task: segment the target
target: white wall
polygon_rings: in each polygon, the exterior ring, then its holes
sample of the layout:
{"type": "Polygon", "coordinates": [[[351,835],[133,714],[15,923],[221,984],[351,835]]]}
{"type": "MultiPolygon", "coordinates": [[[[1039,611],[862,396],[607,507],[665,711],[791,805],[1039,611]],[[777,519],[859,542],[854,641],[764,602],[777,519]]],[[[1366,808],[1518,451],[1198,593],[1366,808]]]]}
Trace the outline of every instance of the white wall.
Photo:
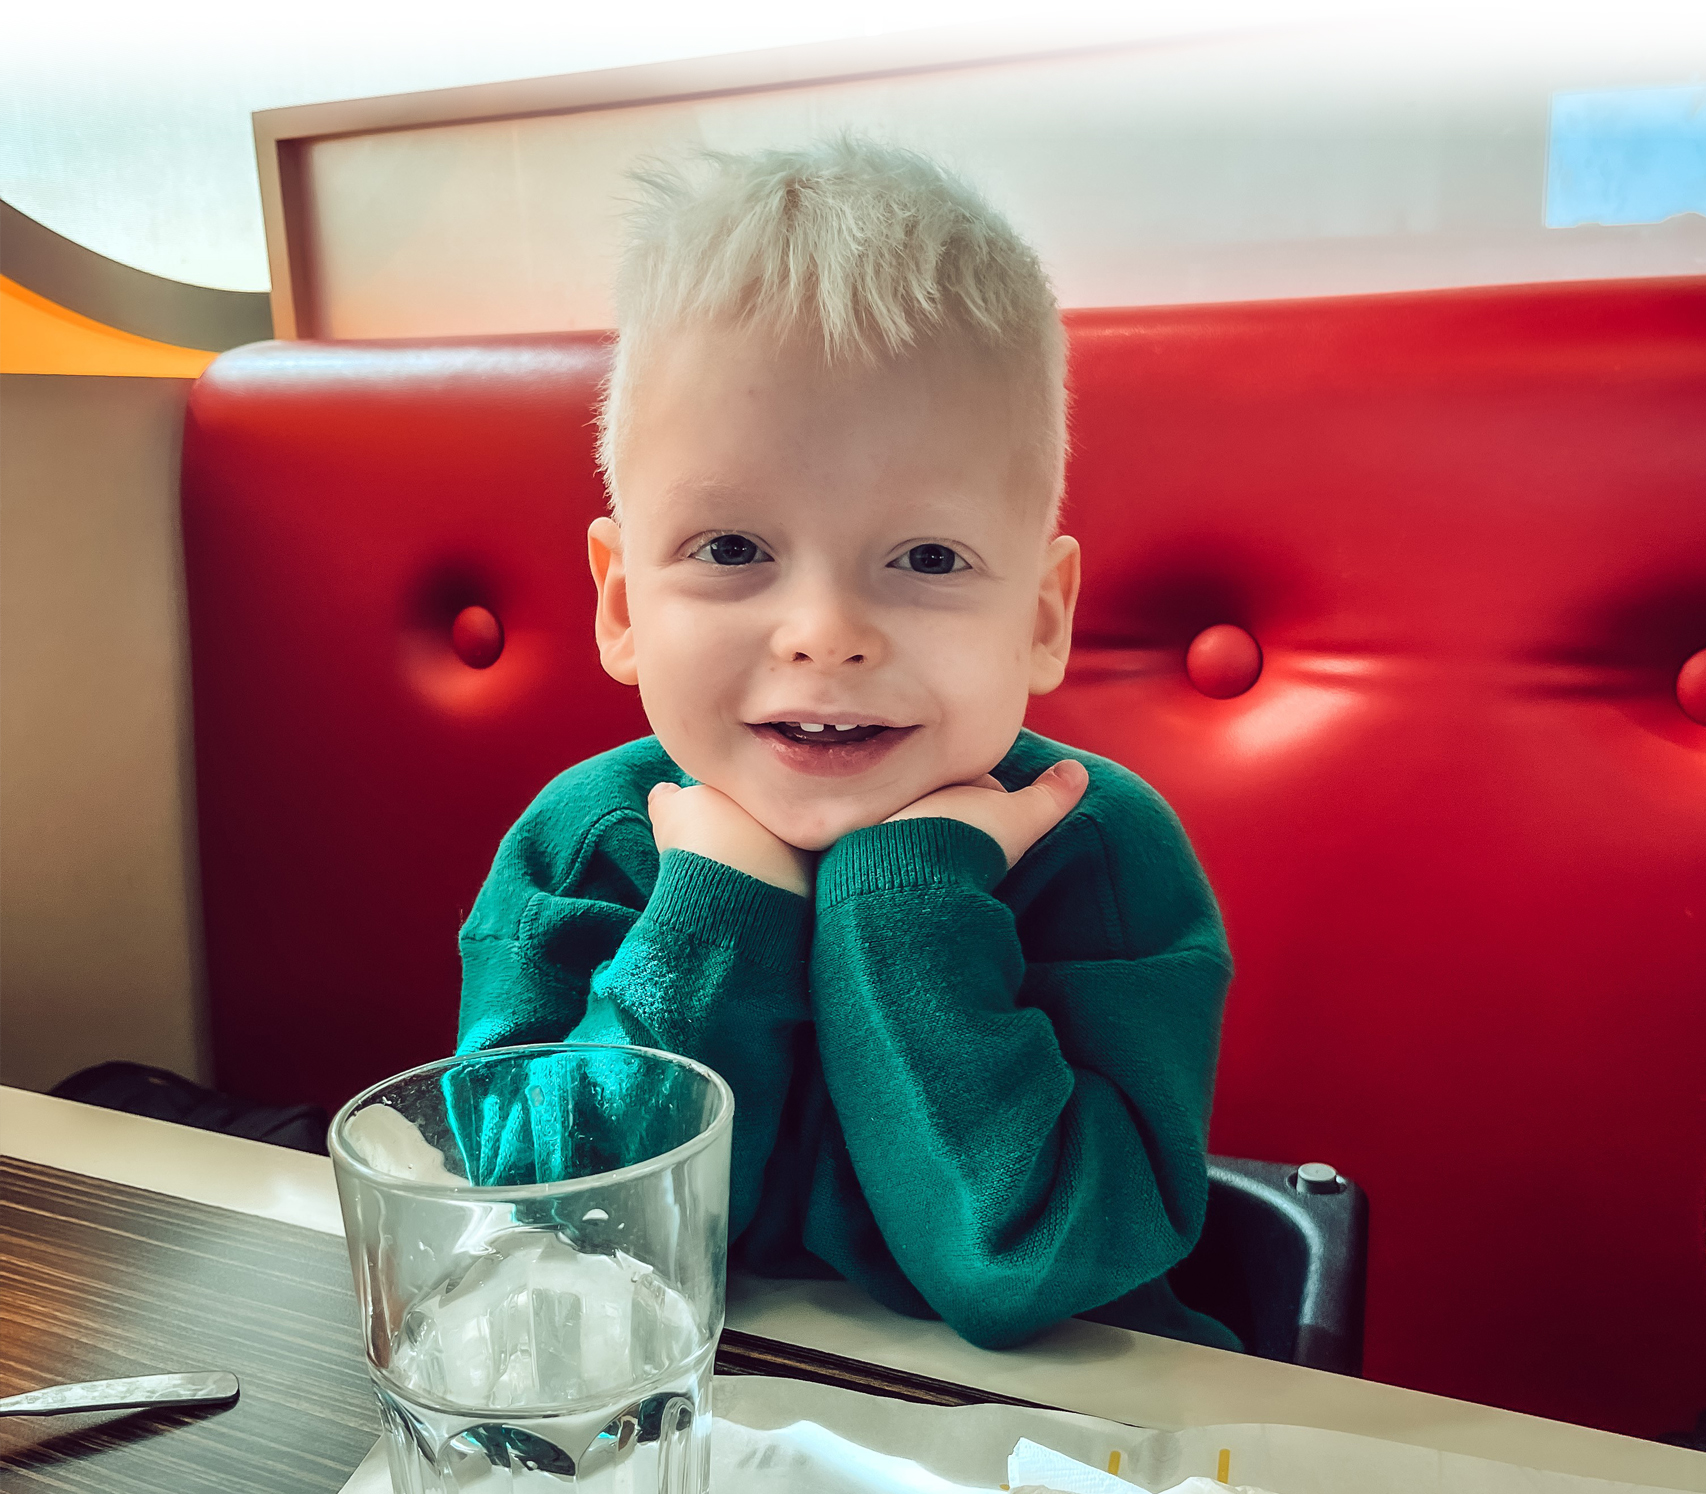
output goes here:
{"type": "MultiPolygon", "coordinates": [[[[530,117],[336,136],[308,147],[314,335],[359,338],[608,327],[610,286],[633,163],[699,146],[737,151],[800,142],[848,127],[918,149],[964,170],[1039,249],[1066,307],[1196,302],[1706,272],[1706,218],[1692,212],[1657,224],[1545,226],[1550,102],[1555,91],[1673,83],[1686,58],[1646,36],[1503,35],[1477,51],[1466,28],[1337,23],[1152,42],[1066,57],[530,117]]],[[[1695,53],[1706,72],[1706,35],[1695,53]]]]}
{"type": "Polygon", "coordinates": [[[56,0],[9,7],[0,55],[0,197],[62,235],[126,264],[172,278],[232,290],[265,290],[268,276],[250,124],[250,112],[284,106],[588,70],[975,21],[984,24],[1042,15],[1052,24],[1109,11],[1149,34],[1211,34],[1229,27],[1307,18],[1355,8],[1362,0],[1056,0],[1045,9],[1032,0],[652,0],[625,6],[558,0],[297,0],[284,7],[210,0],[56,0]]]}
{"type": "MultiPolygon", "coordinates": [[[[1344,159],[1344,127],[1383,129],[1416,167],[1441,131],[1467,151],[1505,125],[1489,116],[1443,115],[1415,134],[1431,100],[1403,82],[1372,116],[1354,102],[1389,86],[1390,65],[1345,51],[1334,35],[1393,16],[1395,60],[1441,61],[1463,79],[1516,83],[1535,59],[1568,57],[1564,87],[1600,88],[1630,76],[1677,84],[1706,77],[1706,6],[1694,0],[1051,0],[726,0],[715,6],[684,0],[617,6],[551,0],[297,0],[285,10],[218,0],[63,0],[11,9],[0,54],[0,197],[62,234],[123,263],[176,279],[233,290],[265,290],[268,278],[249,121],[251,111],[305,103],[463,85],[969,22],[1023,22],[1041,42],[1100,26],[1147,38],[1252,38],[1310,26],[1319,65],[1295,72],[1295,54],[1276,53],[1264,76],[1226,79],[1249,97],[1186,98],[1180,128],[1196,131],[1205,148],[1248,129],[1270,136],[1267,153],[1242,162],[1234,179],[1149,180],[1173,213],[1196,192],[1220,193],[1220,212],[1233,211],[1247,172],[1288,174],[1317,165],[1384,190],[1382,158],[1344,159]]],[[[1154,98],[1130,100],[1137,121],[1181,99],[1164,81],[1154,98]]],[[[1187,62],[1181,83],[1205,76],[1187,62]]]]}

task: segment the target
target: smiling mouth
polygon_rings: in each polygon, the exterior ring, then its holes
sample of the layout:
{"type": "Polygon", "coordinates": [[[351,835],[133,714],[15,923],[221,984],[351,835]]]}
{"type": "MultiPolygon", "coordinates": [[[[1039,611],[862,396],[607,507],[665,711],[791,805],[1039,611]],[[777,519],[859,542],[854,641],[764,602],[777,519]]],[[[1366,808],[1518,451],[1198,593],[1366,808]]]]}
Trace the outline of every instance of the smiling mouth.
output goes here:
{"type": "Polygon", "coordinates": [[[749,724],[747,729],[766,746],[776,762],[789,771],[819,778],[853,778],[878,766],[917,730],[917,726],[848,721],[830,722],[783,720],[749,724]]]}
{"type": "Polygon", "coordinates": [[[812,746],[826,747],[870,741],[892,729],[883,725],[801,722],[768,722],[761,729],[778,735],[790,741],[812,746]]]}

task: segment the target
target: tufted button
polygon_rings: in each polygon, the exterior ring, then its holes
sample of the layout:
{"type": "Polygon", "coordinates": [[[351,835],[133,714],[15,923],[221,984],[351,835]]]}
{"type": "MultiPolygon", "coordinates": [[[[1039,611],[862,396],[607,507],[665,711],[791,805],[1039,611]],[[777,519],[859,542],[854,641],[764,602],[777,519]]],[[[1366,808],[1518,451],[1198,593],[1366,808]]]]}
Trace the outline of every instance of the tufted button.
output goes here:
{"type": "Polygon", "coordinates": [[[1706,649],[1702,649],[1685,661],[1679,672],[1676,684],[1676,697],[1681,710],[1697,723],[1706,725],[1706,649]]]}
{"type": "Polygon", "coordinates": [[[456,616],[451,626],[451,639],[455,651],[465,664],[474,669],[485,669],[497,660],[504,648],[504,629],[495,614],[483,606],[474,605],[463,608],[456,616]]]}
{"type": "Polygon", "coordinates": [[[1188,678],[1199,691],[1213,699],[1227,699],[1243,693],[1252,687],[1261,673],[1263,661],[1261,649],[1250,633],[1235,625],[1221,624],[1204,629],[1190,644],[1186,654],[1185,667],[1188,678]]]}

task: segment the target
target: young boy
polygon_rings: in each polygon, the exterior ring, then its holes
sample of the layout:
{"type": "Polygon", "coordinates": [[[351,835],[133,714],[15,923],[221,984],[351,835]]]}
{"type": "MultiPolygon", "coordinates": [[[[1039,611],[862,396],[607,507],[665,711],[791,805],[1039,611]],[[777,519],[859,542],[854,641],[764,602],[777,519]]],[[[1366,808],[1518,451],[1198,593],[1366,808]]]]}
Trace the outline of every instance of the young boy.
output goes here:
{"type": "Polygon", "coordinates": [[[803,151],[704,157],[686,172],[652,171],[618,284],[618,347],[602,414],[601,458],[613,510],[588,531],[603,667],[638,690],[655,735],[577,765],[551,783],[508,835],[462,935],[465,974],[460,1050],[562,1039],[653,1045],[701,1060],[726,1076],[737,1098],[729,1223],[734,1262],[761,1275],[844,1276],[903,1313],[940,1316],[975,1344],[1008,1346],[1074,1313],[1231,1348],[1232,1335],[1175,1300],[1162,1275],[1196,1242],[1207,1202],[1204,1143],[1229,958],[1215,902],[1176,819],[1155,793],[1122,767],[1021,730],[1027,699],[1061,683],[1079,579],[1078,543],[1056,531],[1065,453],[1064,339],[1052,293],[1034,253],[970,190],[917,155],[846,139],[803,151]]]}

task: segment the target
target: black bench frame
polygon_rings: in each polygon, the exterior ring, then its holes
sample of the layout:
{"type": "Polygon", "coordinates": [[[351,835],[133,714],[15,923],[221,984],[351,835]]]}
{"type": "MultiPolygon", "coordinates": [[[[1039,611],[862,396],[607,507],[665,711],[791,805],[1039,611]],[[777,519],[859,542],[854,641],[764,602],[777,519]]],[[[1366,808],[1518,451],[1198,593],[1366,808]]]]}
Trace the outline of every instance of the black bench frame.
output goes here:
{"type": "Polygon", "coordinates": [[[1368,1201],[1363,1189],[1335,1172],[1330,1180],[1300,1181],[1297,1166],[1214,1156],[1209,1157],[1210,1196],[1204,1229],[1196,1249],[1168,1275],[1174,1290],[1187,1305],[1210,1314],[1238,1334],[1248,1352],[1262,1357],[1350,1375],[1361,1375],[1367,1263],[1368,1201]]]}

